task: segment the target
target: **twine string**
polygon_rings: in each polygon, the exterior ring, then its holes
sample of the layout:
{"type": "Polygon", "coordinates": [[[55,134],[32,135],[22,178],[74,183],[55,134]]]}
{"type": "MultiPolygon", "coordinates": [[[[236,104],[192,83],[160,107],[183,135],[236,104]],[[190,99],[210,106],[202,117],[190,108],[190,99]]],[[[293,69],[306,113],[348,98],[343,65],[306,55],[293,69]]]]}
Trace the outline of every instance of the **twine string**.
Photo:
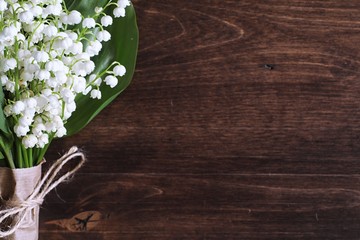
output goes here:
{"type": "Polygon", "coordinates": [[[10,226],[6,231],[0,231],[0,238],[6,237],[14,233],[15,231],[23,226],[27,215],[34,209],[42,204],[46,195],[55,188],[61,183],[65,181],[70,177],[84,164],[85,160],[85,155],[79,151],[77,147],[73,146],[73,147],[53,164],[36,186],[34,190],[31,194],[25,201],[21,202],[16,202],[9,208],[0,211],[0,223],[4,222],[7,218],[11,217],[16,222],[10,226]],[[78,157],[82,159],[71,170],[62,175],[57,179],[56,178],[63,166],[72,160],[78,157]]]}

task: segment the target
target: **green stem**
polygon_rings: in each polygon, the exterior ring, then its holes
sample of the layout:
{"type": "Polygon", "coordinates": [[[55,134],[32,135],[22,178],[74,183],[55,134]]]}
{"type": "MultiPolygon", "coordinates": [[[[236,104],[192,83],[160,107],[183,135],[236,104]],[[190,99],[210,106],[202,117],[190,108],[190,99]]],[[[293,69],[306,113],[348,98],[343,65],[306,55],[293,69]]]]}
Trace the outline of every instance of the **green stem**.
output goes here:
{"type": "Polygon", "coordinates": [[[29,167],[33,167],[33,149],[31,148],[29,148],[27,152],[28,153],[29,163],[29,167]]]}
{"type": "Polygon", "coordinates": [[[33,151],[33,156],[32,154],[33,158],[33,161],[35,159],[36,160],[35,164],[37,165],[37,161],[39,154],[39,148],[34,148],[33,151]]]}
{"type": "Polygon", "coordinates": [[[19,168],[23,168],[23,164],[22,153],[20,144],[17,139],[16,141],[15,139],[16,144],[17,156],[16,155],[17,159],[18,165],[19,168]]]}
{"type": "Polygon", "coordinates": [[[52,133],[51,135],[50,133],[48,145],[47,143],[44,147],[45,148],[42,148],[38,149],[38,151],[36,165],[40,164],[43,159],[45,154],[53,139],[54,139],[55,133],[52,133]]]}
{"type": "Polygon", "coordinates": [[[0,145],[3,150],[3,152],[6,158],[10,168],[12,168],[12,169],[16,168],[13,158],[13,156],[11,150],[12,149],[7,148],[4,143],[2,138],[0,135],[0,145]]]}
{"type": "Polygon", "coordinates": [[[10,150],[10,153],[8,150],[4,149],[4,152],[9,164],[10,168],[14,169],[16,168],[15,166],[15,162],[14,164],[13,158],[10,150]]]}
{"type": "Polygon", "coordinates": [[[44,148],[40,149],[40,152],[37,159],[36,165],[40,164],[43,159],[46,152],[50,144],[50,140],[49,143],[47,145],[46,144],[44,148]]]}
{"type": "Polygon", "coordinates": [[[29,160],[26,149],[21,143],[21,147],[23,158],[24,158],[25,168],[31,167],[29,165],[29,160]]]}

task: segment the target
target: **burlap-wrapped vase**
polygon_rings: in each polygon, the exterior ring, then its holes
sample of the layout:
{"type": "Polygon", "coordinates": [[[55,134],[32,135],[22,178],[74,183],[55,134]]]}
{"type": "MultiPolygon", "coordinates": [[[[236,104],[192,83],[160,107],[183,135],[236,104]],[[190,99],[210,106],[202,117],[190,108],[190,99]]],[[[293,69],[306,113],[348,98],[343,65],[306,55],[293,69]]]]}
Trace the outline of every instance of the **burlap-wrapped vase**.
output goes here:
{"type": "MultiPolygon", "coordinates": [[[[18,169],[0,168],[0,186],[1,208],[2,209],[16,205],[20,204],[28,198],[31,194],[40,180],[41,178],[41,164],[37,166],[30,168],[18,169]]],[[[35,208],[27,212],[24,220],[19,228],[14,233],[7,237],[0,239],[13,240],[38,240],[39,216],[39,207],[35,207],[35,208]]],[[[13,219],[9,218],[6,222],[3,222],[1,226],[2,230],[6,230],[10,226],[15,223],[17,219],[13,219]]]]}

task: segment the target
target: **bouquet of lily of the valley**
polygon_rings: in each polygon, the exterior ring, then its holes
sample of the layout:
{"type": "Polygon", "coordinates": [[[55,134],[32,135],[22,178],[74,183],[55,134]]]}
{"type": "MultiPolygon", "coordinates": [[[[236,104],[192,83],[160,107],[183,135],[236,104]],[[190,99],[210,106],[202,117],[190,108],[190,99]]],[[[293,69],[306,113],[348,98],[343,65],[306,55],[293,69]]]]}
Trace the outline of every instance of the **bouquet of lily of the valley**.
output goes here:
{"type": "Polygon", "coordinates": [[[77,132],[87,124],[120,93],[128,86],[133,74],[137,50],[138,36],[134,10],[129,0],[0,0],[0,79],[2,86],[0,90],[0,193],[1,208],[0,213],[0,238],[37,240],[38,210],[46,194],[57,185],[74,173],[84,160],[84,155],[75,147],[53,164],[42,179],[40,167],[47,149],[53,139],[71,135],[77,132]],[[64,164],[75,158],[80,159],[75,168],[58,177],[57,175],[64,164]]]}

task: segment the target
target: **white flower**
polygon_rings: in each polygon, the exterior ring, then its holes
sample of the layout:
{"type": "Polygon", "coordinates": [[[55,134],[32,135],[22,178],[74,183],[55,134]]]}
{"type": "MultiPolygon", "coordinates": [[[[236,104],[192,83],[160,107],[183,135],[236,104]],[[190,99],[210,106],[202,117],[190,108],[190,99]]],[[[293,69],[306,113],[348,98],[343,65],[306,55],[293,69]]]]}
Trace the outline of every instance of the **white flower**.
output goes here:
{"type": "Polygon", "coordinates": [[[33,118],[32,117],[28,115],[23,115],[25,116],[20,117],[18,121],[18,123],[22,126],[30,126],[33,120],[33,118]]]}
{"type": "Polygon", "coordinates": [[[70,23],[69,16],[65,13],[61,13],[60,20],[63,24],[69,24],[70,23]]]}
{"type": "Polygon", "coordinates": [[[0,0],[0,11],[2,12],[7,9],[7,2],[3,1],[5,0],[0,0]]]}
{"type": "Polygon", "coordinates": [[[26,136],[26,135],[30,130],[29,126],[15,125],[14,130],[14,131],[18,137],[26,136]]]}
{"type": "Polygon", "coordinates": [[[82,62],[79,62],[75,63],[72,69],[72,70],[76,75],[85,76],[87,75],[85,68],[85,64],[82,62]]]}
{"type": "Polygon", "coordinates": [[[70,89],[66,88],[65,88],[61,90],[60,93],[61,97],[64,99],[65,103],[69,103],[74,101],[75,97],[73,93],[70,89]]]}
{"type": "Polygon", "coordinates": [[[83,27],[86,28],[94,28],[96,24],[95,20],[92,18],[84,18],[82,24],[83,27]]]}
{"type": "Polygon", "coordinates": [[[78,37],[78,34],[76,32],[68,31],[70,30],[64,32],[66,33],[66,34],[68,38],[69,38],[73,41],[77,41],[78,37]]]}
{"type": "Polygon", "coordinates": [[[128,6],[130,6],[130,1],[128,0],[118,0],[118,2],[117,3],[120,8],[124,8],[128,6]]]}
{"type": "Polygon", "coordinates": [[[94,11],[95,11],[96,14],[98,14],[102,12],[103,10],[103,8],[101,7],[95,7],[94,11]]]}
{"type": "Polygon", "coordinates": [[[23,111],[25,110],[25,105],[23,101],[17,101],[13,104],[12,108],[12,112],[17,115],[18,114],[19,114],[23,111]]]}
{"type": "Polygon", "coordinates": [[[25,62],[24,67],[25,71],[27,71],[31,73],[34,73],[40,70],[40,66],[35,62],[32,60],[34,60],[33,58],[29,58],[30,61],[29,62],[25,62]],[[31,62],[33,63],[30,63],[31,62]]]}
{"type": "Polygon", "coordinates": [[[113,21],[112,17],[108,15],[104,16],[101,18],[101,24],[104,28],[105,27],[112,25],[113,21]]]}
{"type": "Polygon", "coordinates": [[[35,135],[31,134],[30,134],[26,136],[25,136],[22,141],[22,145],[23,144],[25,148],[32,148],[36,146],[34,145],[36,145],[38,141],[35,135]]]}
{"type": "Polygon", "coordinates": [[[112,88],[114,88],[118,83],[118,79],[115,77],[111,75],[107,76],[104,80],[104,82],[112,88]]]}
{"type": "Polygon", "coordinates": [[[40,116],[36,116],[34,119],[34,124],[42,124],[43,122],[43,118],[40,116]]]}
{"type": "Polygon", "coordinates": [[[60,84],[64,84],[67,80],[67,76],[64,72],[60,71],[59,71],[55,73],[55,77],[56,81],[60,84]]]}
{"type": "Polygon", "coordinates": [[[51,58],[55,58],[59,56],[59,53],[58,52],[54,50],[50,50],[49,56],[50,54],[51,58]]]}
{"type": "Polygon", "coordinates": [[[93,87],[89,86],[87,87],[86,88],[83,92],[82,91],[83,95],[88,95],[88,93],[93,89],[91,88],[93,87]]]}
{"type": "Polygon", "coordinates": [[[42,62],[47,62],[49,60],[49,56],[46,52],[42,51],[34,51],[36,52],[32,52],[34,53],[32,54],[34,58],[36,61],[41,63],[42,62]]]}
{"type": "Polygon", "coordinates": [[[84,91],[86,87],[86,79],[82,77],[77,77],[74,79],[73,88],[73,89],[76,93],[80,93],[84,91]]]}
{"type": "Polygon", "coordinates": [[[83,77],[89,74],[95,69],[95,65],[94,62],[89,60],[89,61],[78,62],[74,64],[74,65],[72,69],[75,74],[83,77]]]}
{"type": "Polygon", "coordinates": [[[115,76],[124,76],[126,72],[126,68],[122,65],[118,65],[114,67],[113,70],[115,76]]]}
{"type": "Polygon", "coordinates": [[[8,81],[5,85],[5,89],[10,92],[13,93],[15,92],[15,83],[11,81],[8,81]]]}
{"type": "Polygon", "coordinates": [[[30,9],[30,10],[33,15],[33,16],[37,17],[41,15],[42,15],[43,9],[43,8],[37,5],[35,5],[35,6],[30,9]]]}
{"type": "Polygon", "coordinates": [[[52,77],[48,77],[50,78],[44,79],[45,80],[47,85],[49,86],[47,87],[50,87],[54,89],[57,89],[59,86],[58,81],[57,83],[56,78],[52,77]]]}
{"type": "Polygon", "coordinates": [[[35,123],[32,129],[32,133],[36,136],[38,136],[42,135],[43,131],[47,130],[46,129],[43,123],[35,123]]]}
{"type": "Polygon", "coordinates": [[[94,40],[96,41],[90,42],[91,43],[87,46],[86,51],[86,53],[88,53],[90,57],[98,55],[101,49],[102,49],[102,45],[98,40],[94,40]]]}
{"type": "Polygon", "coordinates": [[[44,35],[43,36],[43,31],[45,27],[45,24],[43,23],[37,24],[32,22],[31,24],[27,24],[29,25],[29,29],[31,30],[32,34],[31,42],[32,44],[37,43],[43,39],[44,35]]]}
{"type": "MultiPolygon", "coordinates": [[[[61,103],[62,104],[59,100],[59,96],[54,94],[50,95],[48,98],[49,102],[49,106],[53,108],[56,108],[61,107],[61,103]]],[[[56,117],[58,117],[57,115],[56,117]]]]}
{"type": "Polygon", "coordinates": [[[57,59],[53,59],[55,60],[50,61],[45,64],[45,69],[48,71],[57,72],[59,71],[64,72],[65,70],[65,66],[63,62],[57,59]]]}
{"type": "Polygon", "coordinates": [[[56,64],[54,64],[54,61],[50,61],[46,63],[45,66],[45,70],[50,71],[55,71],[55,68],[56,64]]]}
{"type": "Polygon", "coordinates": [[[97,78],[93,83],[94,86],[100,86],[102,82],[102,79],[101,78],[97,78]]]}
{"type": "Polygon", "coordinates": [[[70,102],[72,103],[66,104],[66,111],[70,112],[71,113],[75,111],[76,110],[76,106],[75,102],[70,102]]]}
{"type": "Polygon", "coordinates": [[[60,138],[66,135],[67,131],[65,127],[62,127],[58,129],[56,133],[56,137],[60,138]]]}
{"type": "Polygon", "coordinates": [[[6,59],[4,62],[3,67],[3,71],[6,72],[10,70],[15,69],[15,68],[17,65],[17,63],[15,59],[13,58],[9,58],[11,59],[6,59]]]}
{"type": "Polygon", "coordinates": [[[36,71],[35,75],[37,79],[38,78],[40,80],[45,80],[49,79],[51,75],[50,76],[50,72],[44,69],[39,69],[41,70],[36,71]]]}
{"type": "Polygon", "coordinates": [[[34,18],[34,17],[31,11],[24,11],[20,13],[18,17],[21,22],[28,23],[28,24],[32,22],[34,18]]]}
{"type": "Polygon", "coordinates": [[[102,82],[102,79],[95,74],[91,74],[93,75],[90,75],[89,80],[90,83],[95,86],[100,86],[102,82]]]}
{"type": "Polygon", "coordinates": [[[24,71],[20,74],[21,79],[23,79],[25,81],[31,82],[34,78],[34,74],[30,72],[24,71]]]}
{"type": "Polygon", "coordinates": [[[87,75],[94,71],[95,67],[95,63],[93,61],[89,60],[90,61],[86,61],[85,64],[85,70],[87,74],[87,75]]]}
{"type": "Polygon", "coordinates": [[[48,88],[44,88],[46,89],[43,89],[41,93],[45,96],[47,97],[51,95],[52,94],[52,90],[48,88]]]}
{"type": "Polygon", "coordinates": [[[26,37],[23,35],[25,34],[19,33],[16,35],[17,41],[19,41],[22,42],[20,41],[25,42],[26,41],[26,37]]]}
{"type": "Polygon", "coordinates": [[[4,113],[6,117],[9,117],[12,113],[12,106],[10,105],[6,105],[4,108],[4,113]]]}
{"type": "Polygon", "coordinates": [[[36,146],[40,148],[44,148],[46,144],[50,143],[49,142],[49,138],[48,134],[40,134],[42,135],[38,136],[38,141],[36,145],[36,146]]]}
{"type": "Polygon", "coordinates": [[[111,35],[108,31],[104,30],[101,30],[103,31],[99,31],[96,35],[97,40],[101,42],[104,42],[102,41],[106,42],[110,40],[111,39],[111,35]]]}
{"type": "Polygon", "coordinates": [[[33,21],[27,24],[23,23],[25,24],[22,24],[22,27],[25,32],[31,33],[35,31],[36,27],[35,21],[33,21]]]}
{"type": "Polygon", "coordinates": [[[53,44],[54,49],[61,51],[65,50],[71,47],[73,43],[73,40],[71,39],[66,35],[64,37],[64,34],[58,34],[57,36],[63,38],[55,40],[54,45],[53,44]]]}
{"type": "Polygon", "coordinates": [[[56,128],[60,128],[63,127],[63,122],[60,116],[55,116],[53,119],[53,123],[55,124],[56,128]]]}
{"type": "Polygon", "coordinates": [[[28,109],[31,108],[35,108],[37,105],[37,101],[33,98],[28,98],[24,100],[23,100],[25,104],[28,109]]]}
{"type": "Polygon", "coordinates": [[[84,60],[90,60],[90,55],[88,53],[84,52],[82,53],[77,55],[76,58],[77,60],[81,60],[79,59],[84,60]]]}
{"type": "Polygon", "coordinates": [[[45,125],[44,123],[47,132],[54,132],[58,129],[56,129],[56,124],[54,122],[50,121],[51,122],[45,122],[45,125]]]}
{"type": "Polygon", "coordinates": [[[4,28],[2,32],[0,34],[0,41],[2,41],[5,46],[9,46],[13,45],[15,41],[15,37],[18,33],[19,32],[17,28],[13,25],[11,25],[9,26],[4,28]]]}
{"type": "Polygon", "coordinates": [[[101,91],[97,90],[98,89],[93,89],[90,94],[90,97],[94,99],[97,99],[95,98],[100,99],[101,99],[101,91]]]}
{"type": "Polygon", "coordinates": [[[89,81],[91,82],[95,80],[97,77],[97,75],[95,74],[91,74],[89,77],[89,81]]]}
{"type": "Polygon", "coordinates": [[[50,37],[55,36],[58,32],[58,28],[54,27],[56,26],[51,25],[47,25],[44,29],[43,32],[46,36],[50,37]]]}
{"type": "Polygon", "coordinates": [[[65,38],[61,41],[61,45],[62,49],[66,49],[72,46],[73,43],[72,38],[71,40],[68,36],[67,38],[65,38]]]}
{"type": "Polygon", "coordinates": [[[71,25],[79,24],[81,22],[82,18],[81,13],[75,10],[73,10],[68,14],[70,15],[67,15],[66,21],[63,21],[63,23],[71,25]]]}
{"type": "Polygon", "coordinates": [[[18,54],[18,58],[21,59],[29,58],[31,56],[31,52],[29,50],[19,49],[18,54]]]}
{"type": "Polygon", "coordinates": [[[34,118],[36,111],[34,108],[27,108],[23,111],[23,115],[32,119],[34,118]]]}
{"type": "Polygon", "coordinates": [[[83,44],[80,42],[74,42],[70,48],[69,47],[68,52],[75,54],[75,55],[78,54],[82,53],[83,49],[83,44]]]}
{"type": "Polygon", "coordinates": [[[126,12],[125,9],[126,8],[118,7],[114,9],[113,12],[113,13],[116,18],[121,17],[125,17],[126,12]]]}
{"type": "Polygon", "coordinates": [[[53,5],[49,5],[45,8],[43,10],[42,16],[45,18],[49,15],[59,16],[60,15],[62,11],[62,7],[60,3],[53,5]]]}
{"type": "Polygon", "coordinates": [[[9,80],[7,76],[6,75],[2,75],[0,78],[2,86],[6,86],[5,85],[9,80]]]}

